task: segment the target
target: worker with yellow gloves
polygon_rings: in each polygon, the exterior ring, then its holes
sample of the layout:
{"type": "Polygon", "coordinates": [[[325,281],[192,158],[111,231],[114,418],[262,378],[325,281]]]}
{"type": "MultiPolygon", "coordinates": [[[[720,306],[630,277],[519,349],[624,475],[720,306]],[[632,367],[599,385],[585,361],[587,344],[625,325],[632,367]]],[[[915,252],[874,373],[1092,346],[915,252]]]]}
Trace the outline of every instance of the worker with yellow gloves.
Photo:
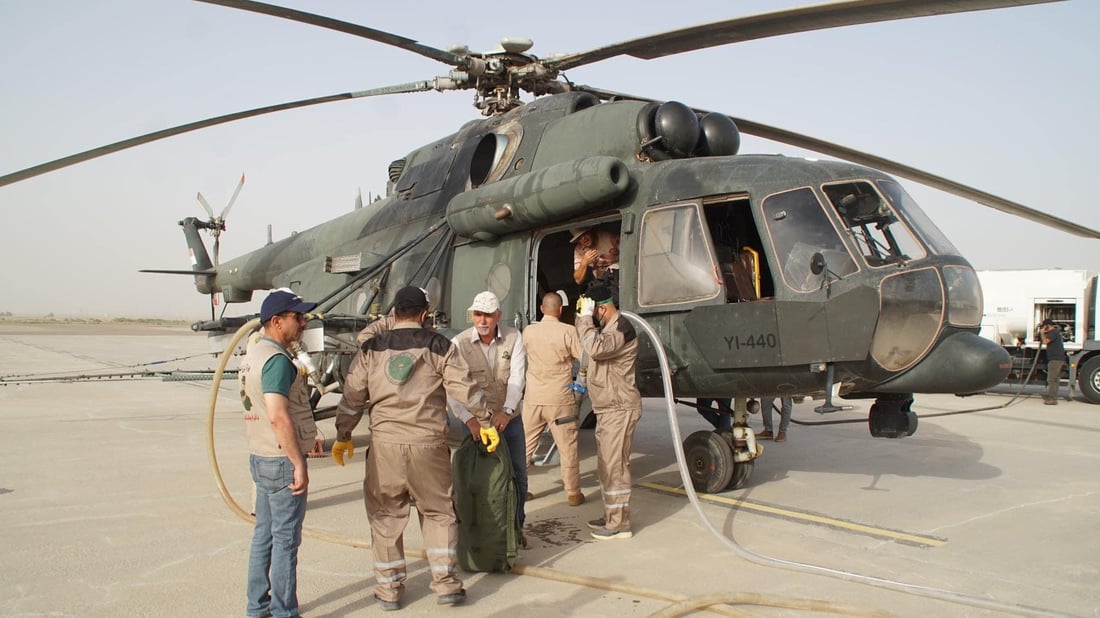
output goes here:
{"type": "Polygon", "coordinates": [[[450,454],[446,439],[447,431],[446,396],[464,402],[471,413],[487,427],[477,435],[494,448],[500,437],[488,423],[492,415],[485,403],[485,395],[469,374],[469,369],[449,339],[423,326],[430,308],[426,293],[419,288],[410,286],[400,289],[395,296],[393,326],[366,339],[353,360],[346,379],[336,421],[337,441],[333,448],[333,458],[341,465],[353,455],[352,433],[369,401],[370,446],[367,452],[364,485],[365,502],[370,521],[376,585],[373,591],[383,610],[398,610],[407,572],[403,548],[403,533],[409,519],[410,497],[416,498],[432,580],[430,586],[441,606],[464,602],[466,593],[456,573],[457,525],[452,499],[453,488],[450,454]]]}
{"type": "MultiPolygon", "coordinates": [[[[451,339],[470,370],[472,376],[485,393],[489,407],[496,411],[488,423],[498,432],[505,443],[512,466],[516,488],[516,521],[520,547],[528,548],[524,531],[528,481],[522,403],[526,380],[526,355],[521,334],[518,329],[501,324],[502,312],[499,298],[491,291],[484,291],[475,295],[468,311],[473,325],[451,339]]],[[[455,418],[464,423],[476,439],[482,426],[458,399],[449,396],[448,405],[455,418]]]]}

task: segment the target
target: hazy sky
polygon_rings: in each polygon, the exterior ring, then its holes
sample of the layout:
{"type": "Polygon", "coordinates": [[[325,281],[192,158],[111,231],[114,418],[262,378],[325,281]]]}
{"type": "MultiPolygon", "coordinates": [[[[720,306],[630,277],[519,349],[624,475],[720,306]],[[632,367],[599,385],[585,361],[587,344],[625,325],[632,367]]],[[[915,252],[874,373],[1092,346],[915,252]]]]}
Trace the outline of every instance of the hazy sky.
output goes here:
{"type": "MultiPolygon", "coordinates": [[[[575,69],[567,74],[571,81],[663,100],[673,99],[819,137],[908,164],[1095,228],[1100,227],[1090,183],[1100,167],[1100,42],[1100,2],[1075,0],[1061,3],[837,29],[726,46],[650,61],[622,57],[575,69]]],[[[205,318],[209,308],[188,277],[140,274],[139,268],[189,268],[187,250],[177,220],[202,214],[194,195],[200,190],[219,212],[243,171],[248,178],[222,240],[223,260],[262,246],[270,222],[276,238],[317,225],[351,209],[357,191],[384,193],[387,163],[477,117],[470,92],[412,94],[337,103],[256,118],[153,143],[0,189],[5,237],[0,249],[5,294],[0,312],[205,318]]],[[[340,33],[280,19],[182,0],[0,0],[0,175],[113,141],[203,118],[280,102],[408,82],[445,74],[447,67],[411,53],[340,33]]],[[[406,36],[438,48],[461,42],[476,50],[490,49],[504,36],[530,37],[535,55],[582,51],[671,29],[809,3],[788,1],[606,2],[595,15],[590,0],[479,5],[427,0],[388,2],[295,0],[282,4],[406,36]]],[[[976,268],[1100,268],[1100,242],[1066,235],[905,180],[910,192],[976,268]]],[[[806,154],[782,144],[746,137],[741,152],[806,154]]]]}

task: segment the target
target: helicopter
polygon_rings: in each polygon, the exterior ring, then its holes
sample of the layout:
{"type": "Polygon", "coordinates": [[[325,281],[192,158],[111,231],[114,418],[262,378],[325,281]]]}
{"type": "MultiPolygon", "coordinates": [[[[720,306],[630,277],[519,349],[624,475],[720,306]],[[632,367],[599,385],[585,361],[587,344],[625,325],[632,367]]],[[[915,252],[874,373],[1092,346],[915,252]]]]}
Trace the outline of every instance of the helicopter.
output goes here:
{"type": "MultiPolygon", "coordinates": [[[[976,336],[982,313],[980,289],[973,269],[890,173],[932,186],[1069,233],[1098,239],[1094,230],[895,162],[796,133],[670,100],[655,100],[567,81],[563,71],[620,55],[653,58],[746,40],[898,18],[1030,4],[998,1],[896,3],[862,0],[788,10],[664,33],[575,54],[539,58],[529,53],[533,42],[511,37],[489,52],[434,48],[404,37],[283,7],[242,0],[202,0],[351,34],[424,56],[452,67],[446,76],[293,102],[221,116],[152,133],[0,177],[0,186],[161,138],[266,113],[348,99],[446,90],[473,90],[479,115],[456,132],[395,158],[388,168],[387,195],[345,215],[226,262],[210,258],[199,232],[224,230],[224,216],[179,221],[196,264],[187,271],[199,292],[230,304],[252,301],[254,291],[286,286],[320,305],[312,330],[324,384],[339,383],[359,328],[386,313],[395,291],[409,282],[427,288],[441,329],[459,321],[474,294],[486,288],[499,295],[506,321],[519,327],[537,320],[541,293],[564,288],[572,299],[584,291],[572,280],[573,230],[591,227],[619,237],[618,305],[645,318],[661,335],[678,396],[745,397],[839,393],[846,398],[875,398],[868,418],[871,435],[898,439],[916,431],[913,393],[970,393],[999,383],[1011,364],[1002,349],[976,336]],[[845,160],[837,161],[739,153],[740,134],[770,138],[845,160]],[[741,260],[748,276],[736,276],[727,265],[741,260]]],[[[758,454],[742,433],[727,435],[705,431],[687,438],[704,488],[743,486],[758,454]]],[[[644,396],[661,394],[661,377],[652,343],[641,342],[637,379],[644,396]]],[[[245,317],[217,317],[192,327],[221,337],[245,322],[245,317]]]]}

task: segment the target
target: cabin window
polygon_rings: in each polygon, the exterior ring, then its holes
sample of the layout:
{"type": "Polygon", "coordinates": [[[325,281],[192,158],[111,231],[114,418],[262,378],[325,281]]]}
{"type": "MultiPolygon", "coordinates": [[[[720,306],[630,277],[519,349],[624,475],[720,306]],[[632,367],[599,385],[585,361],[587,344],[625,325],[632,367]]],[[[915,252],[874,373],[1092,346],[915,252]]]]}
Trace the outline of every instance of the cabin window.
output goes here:
{"type": "Polygon", "coordinates": [[[955,247],[942,232],[898,183],[893,181],[879,180],[878,185],[894,209],[915,229],[917,233],[933,253],[941,255],[958,255],[958,251],[955,247]]]}
{"type": "Polygon", "coordinates": [[[781,262],[783,280],[794,290],[805,292],[815,291],[823,287],[827,277],[842,277],[857,271],[858,267],[846,248],[839,234],[811,189],[802,188],[771,195],[764,200],[763,208],[777,259],[781,262]],[[812,257],[819,252],[825,261],[825,269],[816,275],[811,269],[812,257]]]}
{"type": "Polygon", "coordinates": [[[712,298],[720,292],[720,286],[702,222],[696,205],[689,204],[648,211],[643,217],[639,250],[639,275],[638,298],[640,306],[663,305],[712,298]]]}
{"type": "Polygon", "coordinates": [[[886,200],[879,194],[869,182],[847,182],[822,186],[823,191],[844,223],[867,264],[872,267],[880,267],[890,265],[902,265],[911,260],[924,257],[926,252],[905,224],[901,222],[886,200]]]}

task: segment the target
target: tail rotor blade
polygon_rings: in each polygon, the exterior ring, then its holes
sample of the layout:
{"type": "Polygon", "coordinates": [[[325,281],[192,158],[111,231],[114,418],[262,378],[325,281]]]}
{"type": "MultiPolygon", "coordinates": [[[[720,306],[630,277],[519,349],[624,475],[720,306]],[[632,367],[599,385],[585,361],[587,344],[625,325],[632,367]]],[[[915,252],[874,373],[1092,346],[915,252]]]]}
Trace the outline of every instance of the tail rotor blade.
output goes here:
{"type": "Polygon", "coordinates": [[[202,194],[199,191],[196,196],[199,203],[212,220],[214,219],[214,216],[212,208],[202,194]]]}
{"type": "Polygon", "coordinates": [[[223,223],[229,212],[233,206],[245,182],[245,175],[242,173],[240,180],[231,198],[223,210],[219,218],[223,223]]]}

